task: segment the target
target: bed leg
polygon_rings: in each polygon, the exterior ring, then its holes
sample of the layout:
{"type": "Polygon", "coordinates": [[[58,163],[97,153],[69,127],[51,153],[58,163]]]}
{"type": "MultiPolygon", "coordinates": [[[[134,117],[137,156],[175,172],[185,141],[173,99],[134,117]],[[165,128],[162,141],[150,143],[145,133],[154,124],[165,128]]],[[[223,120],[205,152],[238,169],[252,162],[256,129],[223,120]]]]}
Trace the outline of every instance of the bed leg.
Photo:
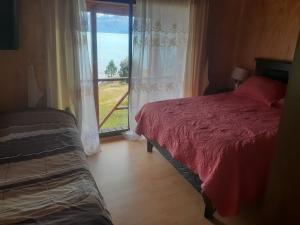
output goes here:
{"type": "Polygon", "coordinates": [[[153,145],[148,139],[147,141],[147,152],[152,152],[153,150],[153,145]]]}
{"type": "Polygon", "coordinates": [[[214,215],[215,211],[216,211],[207,195],[203,192],[202,193],[202,194],[205,205],[204,217],[209,220],[213,219],[214,217],[214,215]]]}

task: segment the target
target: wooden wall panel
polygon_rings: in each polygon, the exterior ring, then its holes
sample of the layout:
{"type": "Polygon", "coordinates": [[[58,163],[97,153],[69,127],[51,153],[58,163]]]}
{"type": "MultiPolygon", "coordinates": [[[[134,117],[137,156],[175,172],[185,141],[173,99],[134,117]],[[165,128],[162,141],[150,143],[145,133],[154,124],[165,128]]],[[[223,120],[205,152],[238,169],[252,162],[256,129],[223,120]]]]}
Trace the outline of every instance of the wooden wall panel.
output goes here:
{"type": "Polygon", "coordinates": [[[209,40],[209,65],[210,89],[217,89],[221,87],[225,87],[231,84],[230,74],[234,66],[241,66],[253,70],[255,66],[254,57],[265,57],[279,59],[292,60],[300,27],[300,0],[234,0],[222,1],[212,0],[210,5],[209,28],[208,34],[209,40]]]}
{"type": "Polygon", "coordinates": [[[291,76],[286,98],[285,99],[285,105],[283,115],[279,127],[277,142],[277,146],[275,152],[271,168],[270,176],[268,182],[264,204],[263,216],[265,220],[262,224],[267,225],[299,224],[300,222],[299,206],[300,198],[300,179],[299,160],[300,156],[299,145],[300,121],[300,87],[300,40],[299,38],[298,47],[295,54],[294,63],[291,70],[291,76]]]}
{"type": "Polygon", "coordinates": [[[225,1],[215,0],[211,0],[210,3],[209,19],[208,32],[208,45],[209,69],[208,69],[210,84],[210,89],[217,89],[220,87],[224,86],[228,83],[228,79],[227,79],[231,72],[234,62],[235,54],[235,50],[237,46],[238,33],[241,22],[241,18],[243,10],[243,1],[239,0],[229,0],[225,1]]]}
{"type": "Polygon", "coordinates": [[[279,59],[292,60],[296,46],[297,38],[300,27],[300,0],[246,0],[239,40],[236,57],[236,64],[249,68],[254,69],[255,64],[254,59],[256,57],[265,57],[279,59]]]}
{"type": "Polygon", "coordinates": [[[19,44],[19,49],[15,51],[0,51],[0,111],[7,111],[23,109],[27,106],[27,74],[29,65],[33,65],[35,66],[37,78],[42,89],[44,89],[44,83],[43,68],[45,64],[44,61],[44,57],[42,33],[42,28],[40,10],[40,0],[21,0],[20,2],[19,44]]]}

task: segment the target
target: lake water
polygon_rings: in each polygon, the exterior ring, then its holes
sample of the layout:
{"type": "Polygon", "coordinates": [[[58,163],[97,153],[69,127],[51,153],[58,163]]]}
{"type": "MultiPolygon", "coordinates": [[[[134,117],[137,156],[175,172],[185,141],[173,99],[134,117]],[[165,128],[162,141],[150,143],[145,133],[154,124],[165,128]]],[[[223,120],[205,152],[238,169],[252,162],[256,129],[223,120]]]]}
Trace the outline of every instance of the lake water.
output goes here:
{"type": "MultiPolygon", "coordinates": [[[[98,47],[97,51],[98,55],[98,76],[99,78],[103,78],[107,77],[104,72],[110,60],[113,60],[115,64],[119,71],[119,66],[121,61],[128,57],[129,42],[128,38],[129,38],[128,34],[110,33],[97,33],[97,39],[98,47]]],[[[91,53],[91,35],[92,34],[88,33],[88,38],[89,50],[91,53]]]]}

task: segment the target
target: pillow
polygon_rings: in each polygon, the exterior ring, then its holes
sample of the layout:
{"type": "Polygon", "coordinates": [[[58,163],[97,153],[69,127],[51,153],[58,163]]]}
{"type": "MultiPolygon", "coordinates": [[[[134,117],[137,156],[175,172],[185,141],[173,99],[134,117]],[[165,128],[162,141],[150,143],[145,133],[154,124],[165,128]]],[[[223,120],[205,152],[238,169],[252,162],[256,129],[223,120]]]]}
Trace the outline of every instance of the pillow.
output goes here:
{"type": "Polygon", "coordinates": [[[253,99],[264,103],[270,106],[281,99],[285,96],[286,88],[286,84],[282,83],[282,82],[259,76],[251,76],[250,78],[245,81],[242,85],[233,92],[235,95],[248,97],[253,99]]]}
{"type": "Polygon", "coordinates": [[[284,106],[284,101],[285,101],[283,97],[282,99],[281,99],[273,104],[274,107],[279,108],[283,108],[284,106]]]}

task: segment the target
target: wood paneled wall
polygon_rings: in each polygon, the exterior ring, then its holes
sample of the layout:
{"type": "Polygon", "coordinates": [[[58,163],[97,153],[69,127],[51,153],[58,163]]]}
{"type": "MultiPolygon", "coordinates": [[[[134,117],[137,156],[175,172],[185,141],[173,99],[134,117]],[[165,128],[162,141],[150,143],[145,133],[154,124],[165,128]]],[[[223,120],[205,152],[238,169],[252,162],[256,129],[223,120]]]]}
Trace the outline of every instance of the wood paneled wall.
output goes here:
{"type": "Polygon", "coordinates": [[[253,70],[255,66],[254,57],[265,57],[279,59],[292,60],[294,53],[298,34],[300,27],[300,0],[234,0],[222,1],[212,0],[211,3],[209,24],[210,28],[209,33],[209,75],[212,89],[228,85],[231,83],[230,75],[234,66],[241,66],[253,70]]]}
{"type": "Polygon", "coordinates": [[[300,0],[245,0],[245,7],[237,51],[237,56],[236,60],[237,64],[250,68],[254,68],[254,57],[268,57],[280,59],[292,60],[296,46],[297,38],[300,27],[300,0]]]}
{"type": "Polygon", "coordinates": [[[211,0],[210,3],[209,19],[208,24],[208,49],[209,67],[208,71],[210,84],[210,89],[216,89],[220,87],[226,86],[228,82],[227,78],[235,62],[235,50],[237,46],[238,40],[238,31],[240,27],[242,14],[243,10],[243,0],[229,0],[225,1],[215,0],[211,0]]]}
{"type": "Polygon", "coordinates": [[[15,51],[0,51],[0,111],[6,111],[24,109],[27,105],[27,77],[29,65],[34,65],[36,72],[37,78],[42,89],[44,89],[43,75],[44,59],[41,18],[40,11],[40,0],[20,0],[19,37],[19,49],[15,51]]]}
{"type": "Polygon", "coordinates": [[[265,197],[263,216],[265,220],[262,224],[267,225],[281,225],[285,224],[289,225],[300,224],[299,204],[300,200],[300,176],[299,163],[300,153],[299,149],[300,117],[300,88],[300,37],[293,64],[291,71],[290,81],[288,85],[288,90],[285,99],[285,107],[279,127],[276,150],[274,155],[274,159],[272,163],[271,170],[265,197]]]}

